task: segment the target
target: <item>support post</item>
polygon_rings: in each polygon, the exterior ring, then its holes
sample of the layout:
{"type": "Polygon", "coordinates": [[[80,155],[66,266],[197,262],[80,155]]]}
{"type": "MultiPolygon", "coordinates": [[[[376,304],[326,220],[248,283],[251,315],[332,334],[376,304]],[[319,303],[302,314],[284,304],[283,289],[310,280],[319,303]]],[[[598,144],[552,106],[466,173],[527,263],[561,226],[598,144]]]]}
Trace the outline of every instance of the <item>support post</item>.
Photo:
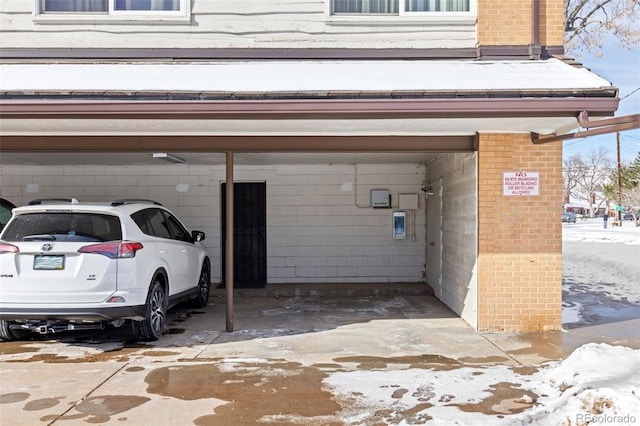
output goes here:
{"type": "MultiPolygon", "coordinates": [[[[622,204],[621,187],[621,173],[622,169],[621,164],[620,141],[620,132],[616,132],[617,156],[617,204],[621,209],[622,204]]],[[[619,226],[622,226],[622,210],[617,208],[618,218],[618,222],[619,226]]]]}
{"type": "Polygon", "coordinates": [[[226,217],[225,252],[226,250],[225,263],[225,276],[226,310],[226,332],[233,332],[233,305],[234,283],[234,219],[234,177],[233,172],[234,160],[232,151],[226,151],[226,209],[225,213],[226,217]]]}

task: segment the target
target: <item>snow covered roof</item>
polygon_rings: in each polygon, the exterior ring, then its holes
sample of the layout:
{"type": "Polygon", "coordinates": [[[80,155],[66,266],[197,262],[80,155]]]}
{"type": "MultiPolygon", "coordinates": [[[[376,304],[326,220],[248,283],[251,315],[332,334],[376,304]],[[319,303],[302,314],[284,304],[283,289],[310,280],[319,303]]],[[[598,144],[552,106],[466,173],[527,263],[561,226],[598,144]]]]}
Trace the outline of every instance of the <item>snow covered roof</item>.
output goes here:
{"type": "Polygon", "coordinates": [[[562,134],[578,126],[577,117],[583,111],[594,117],[611,116],[619,106],[618,89],[609,82],[586,69],[553,58],[542,60],[337,60],[257,60],[76,62],[54,63],[17,61],[0,63],[0,114],[3,120],[1,135],[140,134],[304,136],[456,136],[472,137],[480,132],[562,134]]]}
{"type": "Polygon", "coordinates": [[[290,60],[185,62],[57,63],[0,63],[0,92],[147,92],[286,93],[385,92],[418,92],[422,93],[514,91],[527,92],[566,92],[578,96],[585,91],[613,89],[611,83],[584,68],[576,67],[554,58],[546,60],[507,60],[497,61],[457,60],[290,60]]]}

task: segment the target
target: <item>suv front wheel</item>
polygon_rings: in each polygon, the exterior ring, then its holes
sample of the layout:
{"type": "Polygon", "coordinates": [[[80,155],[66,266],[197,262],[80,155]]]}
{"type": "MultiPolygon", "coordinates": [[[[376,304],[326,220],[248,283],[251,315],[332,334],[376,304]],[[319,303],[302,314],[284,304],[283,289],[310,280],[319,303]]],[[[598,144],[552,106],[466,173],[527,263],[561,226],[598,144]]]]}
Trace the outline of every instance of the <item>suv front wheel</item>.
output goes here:
{"type": "Polygon", "coordinates": [[[209,298],[211,282],[210,281],[210,268],[209,261],[206,259],[202,266],[201,273],[199,278],[198,287],[198,295],[191,302],[192,306],[196,308],[202,308],[207,306],[209,298]]]}
{"type": "Polygon", "coordinates": [[[145,317],[142,321],[132,321],[132,328],[134,337],[140,341],[154,341],[159,339],[163,334],[167,308],[167,303],[165,291],[160,281],[155,277],[147,298],[145,317]]]}

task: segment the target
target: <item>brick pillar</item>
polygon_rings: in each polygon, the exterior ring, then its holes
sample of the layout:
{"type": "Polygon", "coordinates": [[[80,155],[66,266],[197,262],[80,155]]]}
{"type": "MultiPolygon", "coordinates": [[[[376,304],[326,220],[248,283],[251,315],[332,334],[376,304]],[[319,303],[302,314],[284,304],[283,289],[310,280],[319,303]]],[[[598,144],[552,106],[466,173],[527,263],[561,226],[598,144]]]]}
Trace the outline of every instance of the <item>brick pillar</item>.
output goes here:
{"type": "MultiPolygon", "coordinates": [[[[478,0],[477,12],[478,16],[477,32],[478,44],[482,46],[511,45],[527,45],[532,41],[531,26],[532,0],[478,0]]],[[[562,46],[564,33],[564,0],[539,0],[540,18],[540,44],[548,46],[562,46]]]]}
{"type": "Polygon", "coordinates": [[[536,331],[560,329],[562,324],[562,226],[561,219],[563,190],[562,175],[562,142],[534,145],[528,135],[498,134],[479,134],[478,152],[478,329],[494,331],[536,331]],[[539,176],[539,196],[503,196],[503,178],[505,172],[537,172],[539,176]]]}

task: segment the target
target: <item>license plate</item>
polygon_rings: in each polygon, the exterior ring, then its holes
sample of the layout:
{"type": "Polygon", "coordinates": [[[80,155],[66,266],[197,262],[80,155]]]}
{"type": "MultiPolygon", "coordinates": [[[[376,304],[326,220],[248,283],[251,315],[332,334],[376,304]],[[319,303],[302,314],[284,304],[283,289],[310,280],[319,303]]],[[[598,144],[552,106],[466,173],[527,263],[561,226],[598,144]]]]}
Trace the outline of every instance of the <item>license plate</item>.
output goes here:
{"type": "Polygon", "coordinates": [[[34,270],[64,270],[64,255],[35,255],[34,258],[34,270]]]}

